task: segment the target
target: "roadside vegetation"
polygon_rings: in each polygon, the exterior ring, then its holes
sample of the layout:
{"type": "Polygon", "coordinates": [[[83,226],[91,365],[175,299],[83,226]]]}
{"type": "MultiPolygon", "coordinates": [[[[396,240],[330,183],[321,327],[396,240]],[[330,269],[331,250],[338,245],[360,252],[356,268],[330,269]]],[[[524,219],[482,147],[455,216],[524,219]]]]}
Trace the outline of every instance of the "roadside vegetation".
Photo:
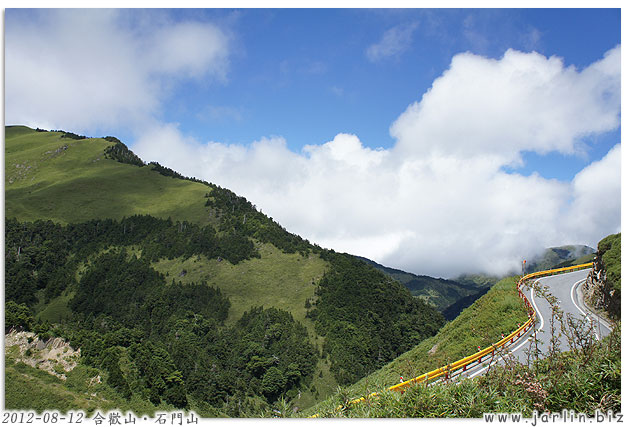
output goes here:
{"type": "MultiPolygon", "coordinates": [[[[380,370],[350,387],[339,389],[335,396],[304,412],[303,416],[367,418],[365,417],[480,418],[485,413],[520,413],[528,418],[534,413],[571,411],[593,416],[596,410],[603,412],[621,412],[621,321],[613,322],[613,331],[600,341],[596,341],[593,326],[563,314],[554,296],[543,294],[551,307],[552,315],[548,326],[552,332],[547,354],[540,354],[532,339],[523,364],[504,353],[504,365],[490,366],[485,375],[470,379],[440,381],[434,384],[422,384],[409,388],[403,393],[387,391],[387,387],[401,381],[388,381],[401,375],[406,380],[472,353],[476,344],[468,333],[478,331],[471,322],[478,321],[487,328],[506,323],[507,303],[518,298],[514,286],[518,278],[507,278],[495,285],[489,292],[442,329],[437,335],[425,341],[380,370]],[[438,365],[423,363],[441,349],[448,348],[451,355],[443,364],[438,365]],[[357,404],[349,404],[350,400],[373,393],[380,393],[357,404]],[[564,352],[557,351],[560,340],[565,340],[570,351],[564,352]],[[558,322],[564,334],[556,334],[553,326],[558,322]],[[407,367],[415,368],[407,375],[407,367]],[[465,348],[453,346],[458,342],[465,348]]],[[[612,269],[615,282],[612,289],[620,289],[620,234],[606,237],[598,245],[598,256],[607,270],[612,269]]]]}
{"type": "Polygon", "coordinates": [[[494,367],[487,375],[471,379],[464,379],[457,383],[440,383],[427,386],[421,385],[409,388],[402,394],[396,392],[384,391],[378,396],[340,410],[336,406],[320,408],[320,417],[331,417],[368,418],[372,417],[393,418],[482,418],[484,413],[520,413],[525,417],[531,417],[534,410],[540,414],[545,412],[560,413],[564,410],[594,416],[596,409],[605,414],[609,411],[616,413],[621,411],[621,387],[620,328],[618,327],[600,342],[592,342],[589,346],[573,351],[554,354],[530,367],[511,361],[503,366],[494,367]]]}
{"type": "Polygon", "coordinates": [[[606,272],[606,282],[609,289],[615,289],[618,293],[618,300],[621,293],[621,233],[608,236],[600,241],[598,244],[598,256],[606,272]]]}

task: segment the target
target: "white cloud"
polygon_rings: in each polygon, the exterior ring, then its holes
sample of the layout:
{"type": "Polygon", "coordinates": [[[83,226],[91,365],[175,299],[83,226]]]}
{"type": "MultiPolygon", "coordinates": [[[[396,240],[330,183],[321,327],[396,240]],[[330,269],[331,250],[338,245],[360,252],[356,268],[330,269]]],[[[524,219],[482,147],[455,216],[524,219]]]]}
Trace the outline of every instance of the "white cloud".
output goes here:
{"type": "Polygon", "coordinates": [[[26,12],[10,11],[10,18],[6,20],[5,51],[6,122],[52,128],[59,128],[94,134],[119,126],[130,128],[151,120],[159,111],[168,94],[168,88],[176,79],[201,77],[224,80],[228,65],[229,41],[225,33],[212,24],[193,22],[171,22],[155,12],[143,14],[137,22],[129,22],[132,12],[107,9],[45,9],[26,12]]]}
{"type": "Polygon", "coordinates": [[[220,79],[226,79],[226,69],[228,62],[228,39],[222,31],[213,25],[196,22],[181,22],[158,28],[143,44],[146,49],[144,56],[149,69],[155,72],[178,76],[198,78],[206,74],[210,74],[220,79]]]}
{"type": "Polygon", "coordinates": [[[521,151],[534,151],[542,154],[552,151],[571,154],[582,150],[580,138],[590,134],[614,129],[619,125],[620,101],[620,47],[608,51],[605,58],[579,72],[572,67],[564,67],[562,60],[555,57],[548,58],[536,53],[526,53],[510,50],[499,61],[467,53],[454,56],[449,69],[435,81],[422,100],[411,105],[391,126],[391,133],[398,141],[395,149],[409,155],[413,153],[438,153],[457,156],[495,156],[499,163],[511,165],[519,164],[521,151]]]}
{"type": "Polygon", "coordinates": [[[366,50],[366,56],[370,61],[375,62],[391,57],[399,55],[408,49],[412,41],[412,35],[418,25],[417,21],[411,23],[398,25],[391,28],[384,33],[380,41],[369,46],[366,50]]]}
{"type": "Polygon", "coordinates": [[[603,236],[619,232],[621,228],[621,144],[617,144],[602,160],[594,162],[578,173],[572,182],[572,193],[573,199],[567,220],[571,229],[569,233],[575,233],[595,247],[594,243],[598,235],[603,236]]]}
{"type": "Polygon", "coordinates": [[[299,154],[289,150],[281,137],[264,138],[247,146],[185,140],[175,126],[145,137],[133,148],[145,159],[155,159],[173,168],[232,189],[252,201],[289,230],[324,246],[372,258],[381,263],[419,273],[450,277],[463,272],[482,271],[502,274],[518,267],[520,261],[553,244],[582,243],[593,245],[606,234],[620,230],[620,145],[616,146],[604,159],[583,169],[571,183],[504,172],[502,167],[519,161],[521,151],[572,153],[583,149],[577,138],[615,128],[619,122],[619,47],[608,52],[605,58],[580,71],[563,67],[562,60],[511,51],[497,61],[466,54],[456,55],[449,70],[436,80],[428,93],[404,112],[390,129],[398,141],[392,149],[376,150],[365,147],[356,135],[340,134],[324,144],[306,146],[299,154]]]}

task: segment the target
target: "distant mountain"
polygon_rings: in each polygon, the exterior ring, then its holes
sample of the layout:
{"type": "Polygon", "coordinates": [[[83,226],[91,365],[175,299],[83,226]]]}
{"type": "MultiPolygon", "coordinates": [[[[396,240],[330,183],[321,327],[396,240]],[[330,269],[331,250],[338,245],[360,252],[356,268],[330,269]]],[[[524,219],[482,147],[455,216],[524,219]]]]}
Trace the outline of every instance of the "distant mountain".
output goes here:
{"type": "Polygon", "coordinates": [[[464,308],[470,305],[481,296],[495,283],[498,279],[479,275],[465,275],[456,280],[451,280],[415,274],[384,266],[366,258],[358,257],[362,260],[370,264],[379,270],[398,281],[408,288],[412,295],[420,298],[432,305],[448,320],[455,318],[464,308]]]}
{"type": "Polygon", "coordinates": [[[546,249],[542,254],[532,259],[527,261],[526,273],[530,273],[554,268],[558,268],[581,263],[592,262],[595,249],[585,245],[566,245],[564,246],[554,247],[546,249]]]}
{"type": "MultiPolygon", "coordinates": [[[[414,274],[385,266],[363,257],[358,257],[399,282],[408,288],[412,295],[420,298],[433,306],[444,315],[447,320],[451,320],[458,316],[464,308],[468,307],[477,299],[488,291],[499,279],[498,277],[464,274],[452,280],[414,274]]],[[[527,262],[526,273],[590,262],[594,260],[595,250],[587,245],[565,245],[546,249],[541,255],[531,259],[527,262]]]]}

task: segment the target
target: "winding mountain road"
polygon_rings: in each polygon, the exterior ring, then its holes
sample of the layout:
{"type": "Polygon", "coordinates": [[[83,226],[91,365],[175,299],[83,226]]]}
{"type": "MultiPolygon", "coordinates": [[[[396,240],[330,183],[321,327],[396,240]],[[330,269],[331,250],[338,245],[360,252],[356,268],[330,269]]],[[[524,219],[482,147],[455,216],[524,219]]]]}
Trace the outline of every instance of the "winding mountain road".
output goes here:
{"type": "MultiPolygon", "coordinates": [[[[588,339],[590,331],[593,339],[599,340],[610,333],[611,327],[607,321],[594,314],[585,306],[580,290],[580,286],[589,274],[589,268],[567,273],[560,272],[572,268],[564,268],[535,273],[531,276],[555,273],[561,274],[542,277],[529,282],[521,290],[536,312],[535,324],[529,327],[526,322],[501,340],[487,348],[453,363],[390,387],[387,390],[403,392],[406,387],[424,382],[428,383],[428,379],[435,383],[454,381],[464,378],[471,378],[486,373],[491,366],[504,363],[511,356],[521,363],[526,364],[534,360],[535,356],[542,358],[548,356],[552,345],[557,345],[559,351],[570,351],[570,341],[576,341],[567,338],[567,332],[573,329],[587,332],[579,335],[588,339]],[[562,320],[551,321],[559,316],[562,315],[562,320]],[[565,331],[561,331],[561,324],[566,325],[565,331]],[[552,337],[556,337],[555,342],[551,342],[552,337]],[[553,311],[553,307],[559,308],[553,311]],[[559,314],[553,316],[553,312],[559,314]]],[[[356,404],[379,394],[375,392],[366,396],[349,401],[349,404],[356,404]]],[[[320,416],[316,413],[313,418],[320,416]]]]}
{"type": "MultiPolygon", "coordinates": [[[[537,337],[537,347],[540,357],[548,354],[553,331],[559,337],[558,342],[560,351],[567,351],[571,349],[566,336],[561,330],[561,322],[555,321],[552,327],[552,307],[545,295],[552,295],[556,300],[556,305],[562,310],[564,322],[568,317],[576,321],[584,322],[587,327],[592,326],[595,339],[601,339],[611,332],[611,327],[608,322],[590,311],[582,301],[582,295],[580,291],[580,285],[585,281],[590,269],[540,278],[533,281],[533,285],[522,290],[535,309],[537,314],[535,328],[531,328],[519,339],[509,346],[507,352],[522,363],[527,363],[529,350],[532,343],[531,337],[537,337]]],[[[494,363],[493,358],[485,359],[482,363],[472,367],[460,373],[471,378],[486,372],[490,364],[494,363]]],[[[495,354],[495,363],[503,363],[503,355],[495,354]]]]}

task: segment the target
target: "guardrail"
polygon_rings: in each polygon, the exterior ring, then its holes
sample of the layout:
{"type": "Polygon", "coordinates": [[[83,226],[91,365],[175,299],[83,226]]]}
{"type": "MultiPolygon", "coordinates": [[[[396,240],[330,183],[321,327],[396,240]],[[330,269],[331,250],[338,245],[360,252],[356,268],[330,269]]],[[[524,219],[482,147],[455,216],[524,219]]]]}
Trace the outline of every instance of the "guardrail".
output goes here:
{"type": "MultiPolygon", "coordinates": [[[[494,356],[497,350],[511,344],[522,337],[529,328],[534,324],[536,317],[536,313],[532,305],[522,291],[521,288],[525,281],[529,279],[553,275],[569,271],[573,271],[591,267],[593,262],[574,266],[548,270],[531,273],[521,277],[517,284],[518,295],[524,303],[527,309],[529,318],[526,322],[508,335],[496,343],[467,357],[461,359],[451,364],[443,366],[429,372],[390,387],[386,390],[403,392],[407,388],[416,384],[425,383],[443,376],[447,379],[452,374],[461,369],[466,372],[468,366],[476,362],[480,364],[483,358],[489,355],[494,356]]],[[[367,396],[349,401],[347,405],[351,405],[359,403],[370,398],[375,397],[380,393],[374,392],[367,396]]],[[[336,410],[342,410],[344,407],[340,405],[336,410]]],[[[319,414],[314,414],[312,418],[320,417],[319,414]]]]}

